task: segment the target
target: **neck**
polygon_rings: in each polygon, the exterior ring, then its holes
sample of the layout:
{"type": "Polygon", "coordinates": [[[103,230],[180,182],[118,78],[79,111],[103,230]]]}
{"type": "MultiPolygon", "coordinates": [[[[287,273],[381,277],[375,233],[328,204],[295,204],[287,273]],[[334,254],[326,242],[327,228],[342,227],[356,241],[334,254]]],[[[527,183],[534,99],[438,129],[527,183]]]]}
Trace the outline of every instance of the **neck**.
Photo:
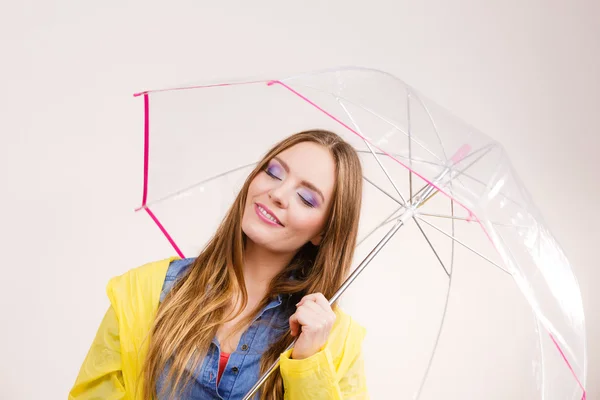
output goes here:
{"type": "Polygon", "coordinates": [[[243,270],[246,287],[249,295],[253,294],[262,297],[267,291],[271,281],[278,274],[287,266],[293,257],[293,254],[281,253],[275,253],[253,243],[251,240],[247,239],[245,249],[243,270]]]}

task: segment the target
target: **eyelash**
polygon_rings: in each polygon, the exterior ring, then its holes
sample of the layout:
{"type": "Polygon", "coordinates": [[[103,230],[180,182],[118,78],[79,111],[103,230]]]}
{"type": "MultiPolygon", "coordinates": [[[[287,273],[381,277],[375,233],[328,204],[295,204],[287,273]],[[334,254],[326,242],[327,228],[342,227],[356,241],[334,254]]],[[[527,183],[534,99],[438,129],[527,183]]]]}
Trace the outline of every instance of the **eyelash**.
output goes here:
{"type": "MultiPolygon", "coordinates": [[[[315,206],[307,200],[303,198],[299,193],[298,196],[305,205],[311,208],[314,208],[315,206]]],[[[276,176],[269,171],[267,166],[267,168],[265,170],[266,174],[271,177],[271,178],[276,179],[281,181],[281,179],[276,176]]]]}
{"type": "Polygon", "coordinates": [[[316,207],[311,203],[305,199],[299,194],[298,195],[303,203],[307,206],[311,208],[312,208],[316,207]]]}
{"type": "Polygon", "coordinates": [[[276,176],[269,171],[267,166],[267,168],[265,170],[266,174],[270,176],[270,177],[274,179],[281,180],[281,179],[276,176]]]}

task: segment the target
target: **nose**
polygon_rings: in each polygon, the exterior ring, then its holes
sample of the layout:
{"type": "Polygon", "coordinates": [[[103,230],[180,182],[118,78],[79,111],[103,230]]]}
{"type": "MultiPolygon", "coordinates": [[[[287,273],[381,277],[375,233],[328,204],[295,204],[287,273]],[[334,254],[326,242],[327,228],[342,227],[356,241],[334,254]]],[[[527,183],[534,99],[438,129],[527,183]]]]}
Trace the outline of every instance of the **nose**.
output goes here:
{"type": "Polygon", "coordinates": [[[269,190],[269,197],[275,205],[281,208],[287,208],[289,202],[288,200],[289,196],[288,191],[285,184],[281,184],[269,190]]]}

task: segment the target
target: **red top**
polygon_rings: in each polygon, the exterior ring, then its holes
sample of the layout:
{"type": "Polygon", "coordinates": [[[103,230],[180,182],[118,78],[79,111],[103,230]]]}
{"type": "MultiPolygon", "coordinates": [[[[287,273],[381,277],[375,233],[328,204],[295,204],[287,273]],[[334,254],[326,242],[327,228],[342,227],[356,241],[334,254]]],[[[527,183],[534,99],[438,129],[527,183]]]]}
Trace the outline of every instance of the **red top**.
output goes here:
{"type": "Polygon", "coordinates": [[[224,370],[230,356],[230,354],[229,353],[221,352],[220,354],[219,365],[217,381],[218,386],[219,382],[224,370]]]}

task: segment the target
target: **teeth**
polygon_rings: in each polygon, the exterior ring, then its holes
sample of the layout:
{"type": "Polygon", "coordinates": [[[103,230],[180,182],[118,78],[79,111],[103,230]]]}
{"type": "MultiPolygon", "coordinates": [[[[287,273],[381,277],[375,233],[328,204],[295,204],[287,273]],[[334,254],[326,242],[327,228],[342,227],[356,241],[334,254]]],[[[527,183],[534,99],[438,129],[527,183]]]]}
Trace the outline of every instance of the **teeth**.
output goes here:
{"type": "Polygon", "coordinates": [[[261,213],[262,214],[268,219],[275,223],[278,223],[278,221],[264,209],[263,208],[259,206],[258,208],[261,213]]]}

